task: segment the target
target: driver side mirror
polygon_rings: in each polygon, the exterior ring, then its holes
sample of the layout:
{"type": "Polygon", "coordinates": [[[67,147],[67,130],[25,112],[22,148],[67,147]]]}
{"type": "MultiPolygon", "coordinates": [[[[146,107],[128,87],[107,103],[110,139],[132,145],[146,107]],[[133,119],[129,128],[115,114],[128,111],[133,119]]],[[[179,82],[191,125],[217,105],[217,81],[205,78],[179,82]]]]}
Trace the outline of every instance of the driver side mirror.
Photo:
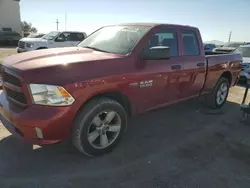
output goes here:
{"type": "Polygon", "coordinates": [[[65,40],[65,39],[61,37],[57,37],[55,41],[58,42],[64,42],[65,40]]]}
{"type": "Polygon", "coordinates": [[[167,59],[171,58],[170,48],[166,46],[156,46],[152,47],[150,49],[146,50],[143,51],[142,59],[149,60],[156,60],[167,59]]]}

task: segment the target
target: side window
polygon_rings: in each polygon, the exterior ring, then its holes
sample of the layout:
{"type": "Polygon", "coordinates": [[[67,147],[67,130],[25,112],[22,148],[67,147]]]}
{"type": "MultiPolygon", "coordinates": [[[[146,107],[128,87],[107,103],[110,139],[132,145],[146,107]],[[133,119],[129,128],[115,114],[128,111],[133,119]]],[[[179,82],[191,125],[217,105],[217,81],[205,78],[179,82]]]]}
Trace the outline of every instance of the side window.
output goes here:
{"type": "Polygon", "coordinates": [[[83,40],[84,40],[84,35],[81,33],[70,33],[68,37],[68,41],[79,41],[79,42],[83,40]]]}
{"type": "Polygon", "coordinates": [[[195,32],[191,31],[183,31],[181,32],[184,48],[184,55],[195,56],[195,55],[199,55],[200,51],[199,53],[199,47],[197,38],[195,32]]]}
{"type": "Polygon", "coordinates": [[[77,41],[83,41],[85,38],[83,33],[78,33],[76,34],[79,40],[77,41]]]}
{"type": "Polygon", "coordinates": [[[159,46],[166,46],[170,48],[170,52],[172,57],[178,56],[179,55],[178,48],[178,44],[177,35],[175,31],[173,30],[162,30],[162,31],[155,33],[152,37],[149,42],[149,49],[150,47],[159,46]]]}
{"type": "Polygon", "coordinates": [[[65,33],[62,33],[58,36],[57,37],[55,40],[55,41],[60,42],[64,42],[66,39],[65,33]]]}
{"type": "Polygon", "coordinates": [[[70,34],[71,33],[65,32],[60,35],[64,35],[65,39],[65,41],[70,41],[70,36],[69,38],[70,34]]]}

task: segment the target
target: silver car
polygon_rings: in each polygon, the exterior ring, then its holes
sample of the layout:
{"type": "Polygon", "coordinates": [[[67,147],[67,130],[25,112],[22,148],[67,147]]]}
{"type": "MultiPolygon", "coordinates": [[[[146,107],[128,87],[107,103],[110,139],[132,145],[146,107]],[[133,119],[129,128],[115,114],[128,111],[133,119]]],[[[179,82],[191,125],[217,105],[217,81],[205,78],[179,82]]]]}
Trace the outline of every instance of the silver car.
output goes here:
{"type": "Polygon", "coordinates": [[[242,71],[240,73],[240,80],[247,80],[245,79],[250,78],[250,45],[241,45],[243,46],[239,46],[234,52],[234,53],[238,53],[241,54],[241,55],[243,59],[242,67],[242,71]]]}

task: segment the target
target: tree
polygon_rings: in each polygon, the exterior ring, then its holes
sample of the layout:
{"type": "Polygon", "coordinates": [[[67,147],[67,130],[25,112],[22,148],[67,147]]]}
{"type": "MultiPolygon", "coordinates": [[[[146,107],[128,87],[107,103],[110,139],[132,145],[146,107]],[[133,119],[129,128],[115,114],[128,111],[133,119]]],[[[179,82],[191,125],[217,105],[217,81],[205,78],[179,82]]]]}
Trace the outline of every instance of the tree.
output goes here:
{"type": "Polygon", "coordinates": [[[22,24],[22,29],[24,33],[37,33],[37,29],[36,28],[32,26],[32,24],[25,21],[23,21],[22,24]]]}

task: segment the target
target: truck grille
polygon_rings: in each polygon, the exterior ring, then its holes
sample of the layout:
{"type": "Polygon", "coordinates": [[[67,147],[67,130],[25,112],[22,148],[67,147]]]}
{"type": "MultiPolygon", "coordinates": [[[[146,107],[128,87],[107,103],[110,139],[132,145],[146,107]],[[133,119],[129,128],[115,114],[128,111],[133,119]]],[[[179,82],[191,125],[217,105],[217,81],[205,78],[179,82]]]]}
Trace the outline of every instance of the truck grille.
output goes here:
{"type": "Polygon", "coordinates": [[[18,47],[24,49],[25,47],[25,42],[19,41],[18,43],[18,47]]]}
{"type": "Polygon", "coordinates": [[[18,80],[20,79],[16,77],[11,75],[12,74],[6,73],[8,72],[3,72],[3,76],[2,74],[3,78],[3,81],[19,87],[23,86],[22,85],[20,80],[18,80]]]}
{"type": "MultiPolygon", "coordinates": [[[[11,89],[6,86],[4,89],[6,92],[6,94],[9,99],[13,99],[19,103],[24,104],[24,105],[27,104],[27,100],[25,94],[21,92],[15,91],[11,89]]],[[[14,76],[7,72],[5,67],[3,67],[1,72],[4,83],[7,83],[15,86],[21,88],[22,84],[20,79],[14,76]]]]}
{"type": "Polygon", "coordinates": [[[18,102],[22,103],[23,104],[27,104],[27,101],[25,95],[22,93],[11,90],[7,88],[5,88],[5,89],[7,96],[13,99],[18,102]]]}

